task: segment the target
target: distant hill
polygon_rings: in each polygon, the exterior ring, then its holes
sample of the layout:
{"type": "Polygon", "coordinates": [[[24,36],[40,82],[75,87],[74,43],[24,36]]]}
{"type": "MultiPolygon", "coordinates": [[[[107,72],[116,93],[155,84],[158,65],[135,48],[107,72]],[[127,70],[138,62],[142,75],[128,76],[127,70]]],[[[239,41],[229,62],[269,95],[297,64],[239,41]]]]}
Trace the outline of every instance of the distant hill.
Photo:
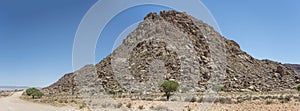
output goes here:
{"type": "Polygon", "coordinates": [[[17,90],[21,90],[29,88],[30,87],[24,86],[0,86],[0,91],[6,91],[17,90]]]}
{"type": "Polygon", "coordinates": [[[286,66],[291,68],[300,73],[300,64],[283,64],[286,66]]]}

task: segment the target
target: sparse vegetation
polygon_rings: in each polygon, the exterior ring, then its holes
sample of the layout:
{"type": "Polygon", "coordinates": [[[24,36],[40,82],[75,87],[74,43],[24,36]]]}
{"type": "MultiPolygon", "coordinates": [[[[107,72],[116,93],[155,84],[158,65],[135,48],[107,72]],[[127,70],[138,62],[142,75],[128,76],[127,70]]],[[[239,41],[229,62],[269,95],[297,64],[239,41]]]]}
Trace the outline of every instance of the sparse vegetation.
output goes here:
{"type": "Polygon", "coordinates": [[[197,98],[196,97],[192,97],[190,101],[191,102],[196,102],[197,100],[197,98]]]}
{"type": "Polygon", "coordinates": [[[115,95],[117,93],[115,91],[111,90],[107,92],[110,94],[115,95]]]}
{"type": "Polygon", "coordinates": [[[267,105],[269,105],[273,103],[273,101],[272,100],[268,100],[264,103],[267,105]]]}
{"type": "Polygon", "coordinates": [[[158,111],[171,111],[171,110],[167,108],[169,107],[161,106],[156,106],[158,107],[151,106],[150,109],[158,111]]]}
{"type": "Polygon", "coordinates": [[[144,91],[142,90],[135,90],[131,91],[131,93],[142,95],[144,91]]]}
{"type": "Polygon", "coordinates": [[[13,92],[5,91],[0,91],[0,99],[2,97],[6,97],[12,95],[13,92]]]}
{"type": "Polygon", "coordinates": [[[126,106],[127,108],[131,108],[132,104],[130,103],[129,102],[126,106]]]}
{"type": "Polygon", "coordinates": [[[188,87],[184,87],[180,90],[182,90],[182,93],[186,93],[186,92],[190,91],[190,88],[188,87]]]}
{"type": "Polygon", "coordinates": [[[295,85],[297,86],[295,87],[297,91],[299,91],[300,93],[300,84],[297,84],[299,85],[295,85]]]}
{"type": "Polygon", "coordinates": [[[31,96],[32,96],[32,99],[35,99],[40,98],[44,95],[39,89],[35,88],[30,88],[25,91],[26,93],[26,95],[31,96]]]}
{"type": "Polygon", "coordinates": [[[118,94],[120,94],[124,93],[124,90],[118,90],[118,94]]]}
{"type": "Polygon", "coordinates": [[[169,99],[172,94],[170,93],[177,91],[178,87],[179,87],[179,83],[175,81],[171,80],[166,80],[159,86],[161,87],[163,92],[165,92],[165,95],[167,98],[168,101],[169,99]]]}
{"type": "Polygon", "coordinates": [[[79,108],[80,109],[82,109],[86,107],[86,104],[84,103],[80,105],[79,108]]]}
{"type": "Polygon", "coordinates": [[[226,97],[220,97],[219,99],[218,97],[218,102],[224,104],[232,104],[233,103],[231,99],[232,98],[226,97]]]}
{"type": "Polygon", "coordinates": [[[141,105],[137,107],[139,108],[137,109],[143,110],[141,109],[145,109],[146,108],[142,105],[141,105]]]}
{"type": "Polygon", "coordinates": [[[195,97],[187,97],[187,99],[186,97],[184,101],[187,102],[196,102],[197,100],[197,98],[195,97]]]}
{"type": "Polygon", "coordinates": [[[124,104],[120,103],[114,104],[114,107],[117,108],[123,107],[121,106],[124,104]]]}
{"type": "Polygon", "coordinates": [[[103,107],[101,108],[106,108],[111,106],[111,103],[104,103],[100,105],[103,107]]]}
{"type": "Polygon", "coordinates": [[[221,85],[214,85],[216,86],[212,86],[212,90],[216,92],[223,91],[225,91],[225,87],[221,85]]]}

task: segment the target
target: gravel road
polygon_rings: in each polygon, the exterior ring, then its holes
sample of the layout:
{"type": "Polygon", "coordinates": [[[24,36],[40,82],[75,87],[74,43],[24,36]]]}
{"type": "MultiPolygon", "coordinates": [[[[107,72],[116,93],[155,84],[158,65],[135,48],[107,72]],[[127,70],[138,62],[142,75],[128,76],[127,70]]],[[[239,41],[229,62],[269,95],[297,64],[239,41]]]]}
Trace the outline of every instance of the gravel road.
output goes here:
{"type": "Polygon", "coordinates": [[[16,92],[11,96],[3,98],[0,99],[0,111],[77,111],[75,110],[70,108],[64,107],[56,107],[44,104],[42,104],[34,103],[22,100],[19,98],[22,94],[22,92],[16,92]]]}

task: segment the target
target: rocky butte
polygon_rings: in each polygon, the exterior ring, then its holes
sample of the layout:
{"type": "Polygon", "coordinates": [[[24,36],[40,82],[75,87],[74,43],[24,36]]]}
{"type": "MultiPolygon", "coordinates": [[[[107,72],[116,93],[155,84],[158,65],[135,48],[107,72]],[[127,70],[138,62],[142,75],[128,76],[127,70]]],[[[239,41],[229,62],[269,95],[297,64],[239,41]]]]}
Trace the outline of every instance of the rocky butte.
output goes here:
{"type": "Polygon", "coordinates": [[[253,91],[261,92],[291,89],[296,85],[300,83],[300,75],[294,70],[286,65],[270,60],[259,60],[254,58],[245,52],[241,50],[239,44],[232,40],[226,39],[207,24],[185,13],[172,11],[162,11],[158,14],[154,13],[149,13],[133,32],[131,32],[119,47],[96,65],[88,65],[77,71],[65,75],[55,83],[43,89],[48,95],[55,94],[77,94],[83,91],[93,92],[91,93],[105,92],[119,90],[127,91],[142,90],[148,92],[156,92],[160,90],[157,87],[160,82],[166,79],[173,79],[181,83],[181,90],[185,88],[190,91],[195,91],[202,92],[214,85],[222,85],[228,92],[253,91]]]}

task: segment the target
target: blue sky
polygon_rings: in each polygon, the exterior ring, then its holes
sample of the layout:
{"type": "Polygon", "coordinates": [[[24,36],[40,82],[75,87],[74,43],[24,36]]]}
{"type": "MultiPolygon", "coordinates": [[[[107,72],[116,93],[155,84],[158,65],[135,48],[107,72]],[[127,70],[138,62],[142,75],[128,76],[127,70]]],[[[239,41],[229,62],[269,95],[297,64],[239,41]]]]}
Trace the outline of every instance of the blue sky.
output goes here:
{"type": "MultiPolygon", "coordinates": [[[[90,7],[97,1],[95,0],[26,0],[0,0],[0,85],[10,85],[37,86],[41,87],[49,85],[57,80],[66,73],[72,72],[72,49],[74,37],[81,20],[90,7]]],[[[256,58],[261,59],[266,58],[285,63],[300,63],[300,52],[298,46],[300,43],[300,1],[294,0],[285,1],[263,0],[265,1],[257,0],[246,1],[236,0],[228,0],[224,1],[216,0],[201,0],[211,12],[215,18],[224,36],[229,39],[232,39],[238,42],[243,50],[256,58]]],[[[148,12],[161,10],[167,8],[154,6],[140,6],[124,11],[114,19],[104,31],[97,45],[95,61],[99,62],[104,57],[110,53],[114,41],[119,33],[130,24],[143,19],[148,12]]]]}

